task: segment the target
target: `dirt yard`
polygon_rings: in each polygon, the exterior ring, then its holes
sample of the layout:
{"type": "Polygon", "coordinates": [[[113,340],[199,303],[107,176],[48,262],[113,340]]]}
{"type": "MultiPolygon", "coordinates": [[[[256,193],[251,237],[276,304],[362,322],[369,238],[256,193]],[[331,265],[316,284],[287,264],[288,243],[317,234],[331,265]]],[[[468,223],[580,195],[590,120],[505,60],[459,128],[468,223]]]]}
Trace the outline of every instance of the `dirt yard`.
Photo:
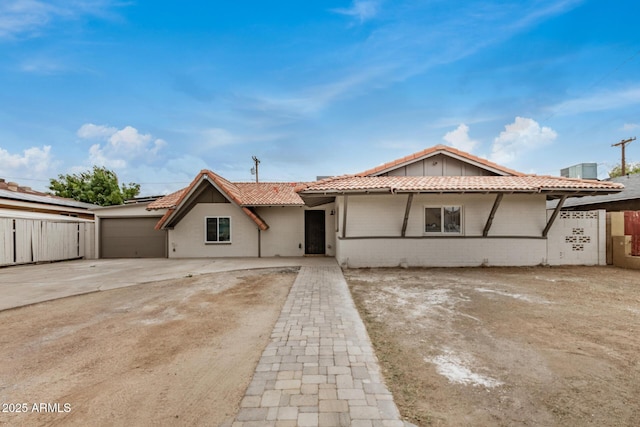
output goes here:
{"type": "Polygon", "coordinates": [[[29,426],[146,425],[218,425],[233,418],[297,273],[296,269],[265,269],[210,274],[152,283],[62,299],[0,312],[0,424],[29,426]]]}
{"type": "Polygon", "coordinates": [[[389,386],[404,417],[419,426],[637,426],[640,422],[640,272],[606,267],[538,267],[532,268],[398,269],[345,270],[345,274],[375,347],[389,386]]]}

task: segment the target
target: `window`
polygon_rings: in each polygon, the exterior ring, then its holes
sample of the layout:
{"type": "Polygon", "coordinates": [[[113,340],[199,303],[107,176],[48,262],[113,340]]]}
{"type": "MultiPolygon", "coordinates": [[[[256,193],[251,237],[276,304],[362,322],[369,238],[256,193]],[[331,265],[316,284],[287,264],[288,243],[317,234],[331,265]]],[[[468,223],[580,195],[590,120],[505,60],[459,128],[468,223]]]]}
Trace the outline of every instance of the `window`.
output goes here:
{"type": "Polygon", "coordinates": [[[205,217],[205,243],[231,243],[231,221],[230,217],[205,217]]]}
{"type": "Polygon", "coordinates": [[[425,207],[425,233],[451,233],[460,234],[462,229],[461,224],[461,218],[462,206],[445,206],[443,207],[425,207]]]}

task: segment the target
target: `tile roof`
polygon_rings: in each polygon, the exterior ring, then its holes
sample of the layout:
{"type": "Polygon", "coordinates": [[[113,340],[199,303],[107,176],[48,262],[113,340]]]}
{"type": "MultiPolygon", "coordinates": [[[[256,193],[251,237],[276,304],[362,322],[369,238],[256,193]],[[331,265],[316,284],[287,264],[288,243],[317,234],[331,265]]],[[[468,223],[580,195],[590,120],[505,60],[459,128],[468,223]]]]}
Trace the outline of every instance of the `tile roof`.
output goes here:
{"type": "Polygon", "coordinates": [[[447,153],[467,160],[472,162],[508,175],[519,176],[523,176],[523,173],[505,167],[463,151],[444,145],[437,145],[426,149],[387,163],[381,165],[356,174],[358,176],[369,176],[376,175],[412,162],[424,158],[441,153],[447,153]]]}
{"type": "Polygon", "coordinates": [[[301,184],[295,183],[272,182],[255,183],[234,183],[242,195],[243,204],[249,206],[272,206],[289,205],[300,206],[305,204],[300,197],[295,191],[296,187],[301,184]]]}
{"type": "Polygon", "coordinates": [[[156,229],[161,228],[185,199],[202,180],[207,179],[212,182],[232,201],[263,230],[268,229],[268,225],[249,207],[262,206],[303,206],[304,202],[295,190],[299,183],[252,183],[248,182],[234,183],[227,180],[209,170],[202,170],[188,187],[172,193],[149,204],[147,210],[169,209],[156,225],[156,229]]]}
{"type": "Polygon", "coordinates": [[[175,192],[160,198],[150,203],[147,207],[148,210],[154,210],[171,208],[175,207],[180,199],[187,189],[186,187],[175,192]]]}
{"type": "Polygon", "coordinates": [[[453,193],[470,192],[555,192],[565,191],[570,192],[597,193],[602,194],[620,192],[624,187],[620,184],[607,182],[556,177],[531,175],[517,176],[387,176],[365,177],[352,175],[327,179],[303,186],[298,187],[298,191],[303,194],[335,194],[353,192],[384,192],[388,193],[397,192],[449,192],[453,193]]]}
{"type": "MultiPolygon", "coordinates": [[[[295,190],[301,184],[297,183],[271,182],[263,182],[259,183],[247,182],[237,182],[233,183],[210,171],[203,170],[198,176],[199,177],[205,174],[213,180],[234,202],[240,206],[301,206],[305,204],[295,190]]],[[[180,202],[184,194],[186,194],[191,187],[192,186],[182,189],[161,198],[149,204],[147,209],[152,210],[172,208],[176,207],[180,202]]]]}

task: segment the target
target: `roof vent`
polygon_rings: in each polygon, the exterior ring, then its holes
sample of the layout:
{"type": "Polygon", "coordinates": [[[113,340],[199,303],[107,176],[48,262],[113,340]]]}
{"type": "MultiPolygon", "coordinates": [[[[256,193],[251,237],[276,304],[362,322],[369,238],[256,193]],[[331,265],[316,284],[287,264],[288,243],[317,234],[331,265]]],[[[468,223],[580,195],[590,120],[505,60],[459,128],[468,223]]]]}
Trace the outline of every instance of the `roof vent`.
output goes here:
{"type": "Polygon", "coordinates": [[[15,182],[9,182],[7,183],[8,187],[8,190],[13,191],[17,191],[18,189],[18,184],[15,182]]]}

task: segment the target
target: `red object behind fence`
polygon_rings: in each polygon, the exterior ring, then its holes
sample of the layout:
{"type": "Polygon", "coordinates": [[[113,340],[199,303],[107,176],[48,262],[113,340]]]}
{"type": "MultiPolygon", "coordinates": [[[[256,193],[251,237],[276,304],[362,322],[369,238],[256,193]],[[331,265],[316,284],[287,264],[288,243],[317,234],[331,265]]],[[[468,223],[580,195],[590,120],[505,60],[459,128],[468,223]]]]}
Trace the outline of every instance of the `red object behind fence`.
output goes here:
{"type": "Polygon", "coordinates": [[[640,211],[624,211],[625,218],[624,222],[625,224],[625,228],[624,235],[631,235],[631,256],[640,256],[640,211]]]}

